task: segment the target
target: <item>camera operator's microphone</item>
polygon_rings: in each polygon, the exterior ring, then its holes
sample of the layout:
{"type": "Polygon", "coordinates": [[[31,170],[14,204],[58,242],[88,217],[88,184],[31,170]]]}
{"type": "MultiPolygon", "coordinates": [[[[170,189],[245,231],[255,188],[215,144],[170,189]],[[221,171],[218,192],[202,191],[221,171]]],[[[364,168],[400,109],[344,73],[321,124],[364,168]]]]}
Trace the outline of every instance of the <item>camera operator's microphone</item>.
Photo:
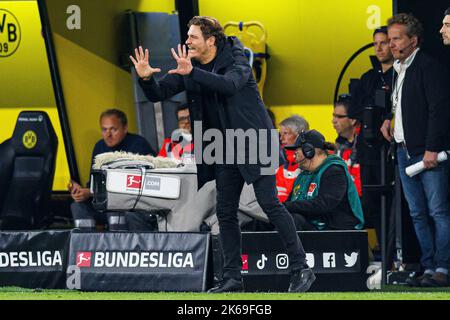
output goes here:
{"type": "Polygon", "coordinates": [[[410,44],[403,48],[399,50],[399,53],[402,54],[404,53],[406,49],[407,49],[413,45],[413,42],[410,43],[410,44]]]}
{"type": "Polygon", "coordinates": [[[309,159],[305,157],[302,157],[304,158],[297,162],[298,166],[299,165],[303,163],[307,160],[309,159]]]}

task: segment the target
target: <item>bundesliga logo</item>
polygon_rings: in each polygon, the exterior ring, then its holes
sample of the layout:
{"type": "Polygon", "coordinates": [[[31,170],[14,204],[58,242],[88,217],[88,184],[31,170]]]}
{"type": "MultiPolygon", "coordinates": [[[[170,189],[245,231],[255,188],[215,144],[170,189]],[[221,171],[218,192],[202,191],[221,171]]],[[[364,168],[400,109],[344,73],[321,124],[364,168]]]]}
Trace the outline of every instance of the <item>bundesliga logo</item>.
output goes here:
{"type": "Polygon", "coordinates": [[[90,267],[91,265],[91,252],[77,252],[76,261],[76,265],[79,267],[90,267]]]}
{"type": "Polygon", "coordinates": [[[242,270],[244,271],[249,269],[248,262],[248,256],[247,254],[243,254],[241,255],[242,259],[242,270]]]}
{"type": "Polygon", "coordinates": [[[127,175],[127,179],[126,186],[127,188],[136,189],[140,189],[141,185],[141,176],[133,175],[127,175]]]}

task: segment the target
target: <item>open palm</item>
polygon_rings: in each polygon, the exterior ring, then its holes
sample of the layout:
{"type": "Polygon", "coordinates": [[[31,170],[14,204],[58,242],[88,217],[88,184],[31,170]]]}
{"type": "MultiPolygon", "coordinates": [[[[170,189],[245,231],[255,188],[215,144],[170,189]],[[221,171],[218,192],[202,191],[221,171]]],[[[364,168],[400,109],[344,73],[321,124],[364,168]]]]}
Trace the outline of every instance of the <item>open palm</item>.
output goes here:
{"type": "Polygon", "coordinates": [[[187,50],[185,45],[181,46],[179,43],[178,48],[178,55],[173,48],[171,49],[172,53],[173,56],[177,63],[177,68],[171,70],[167,72],[170,74],[172,74],[189,75],[193,68],[190,58],[188,58],[187,50]]]}
{"type": "Polygon", "coordinates": [[[132,55],[129,56],[135,67],[137,73],[140,78],[148,79],[149,78],[155,73],[161,72],[161,69],[157,68],[152,68],[149,63],[149,54],[148,49],[143,50],[142,46],[139,46],[139,51],[136,47],[135,52],[135,57],[134,59],[132,55]]]}

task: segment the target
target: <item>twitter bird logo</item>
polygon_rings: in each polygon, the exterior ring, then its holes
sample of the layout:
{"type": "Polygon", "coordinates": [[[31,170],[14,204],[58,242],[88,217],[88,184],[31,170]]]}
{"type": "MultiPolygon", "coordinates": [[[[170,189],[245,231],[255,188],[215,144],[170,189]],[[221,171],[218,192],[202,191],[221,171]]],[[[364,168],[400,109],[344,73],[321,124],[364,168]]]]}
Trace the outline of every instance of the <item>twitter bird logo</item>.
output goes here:
{"type": "Polygon", "coordinates": [[[348,256],[345,252],[344,254],[345,262],[346,262],[345,267],[352,267],[356,264],[358,257],[358,252],[353,252],[349,255],[348,256]]]}

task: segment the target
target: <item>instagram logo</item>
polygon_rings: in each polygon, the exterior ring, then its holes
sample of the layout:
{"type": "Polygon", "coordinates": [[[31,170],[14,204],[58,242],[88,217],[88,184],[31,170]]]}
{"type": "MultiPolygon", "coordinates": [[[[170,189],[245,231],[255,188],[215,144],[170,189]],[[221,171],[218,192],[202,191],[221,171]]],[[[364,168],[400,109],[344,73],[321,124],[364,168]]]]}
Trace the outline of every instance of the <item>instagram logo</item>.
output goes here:
{"type": "Polygon", "coordinates": [[[276,267],[279,269],[287,269],[289,266],[289,259],[287,254],[278,254],[276,257],[276,267]]]}

